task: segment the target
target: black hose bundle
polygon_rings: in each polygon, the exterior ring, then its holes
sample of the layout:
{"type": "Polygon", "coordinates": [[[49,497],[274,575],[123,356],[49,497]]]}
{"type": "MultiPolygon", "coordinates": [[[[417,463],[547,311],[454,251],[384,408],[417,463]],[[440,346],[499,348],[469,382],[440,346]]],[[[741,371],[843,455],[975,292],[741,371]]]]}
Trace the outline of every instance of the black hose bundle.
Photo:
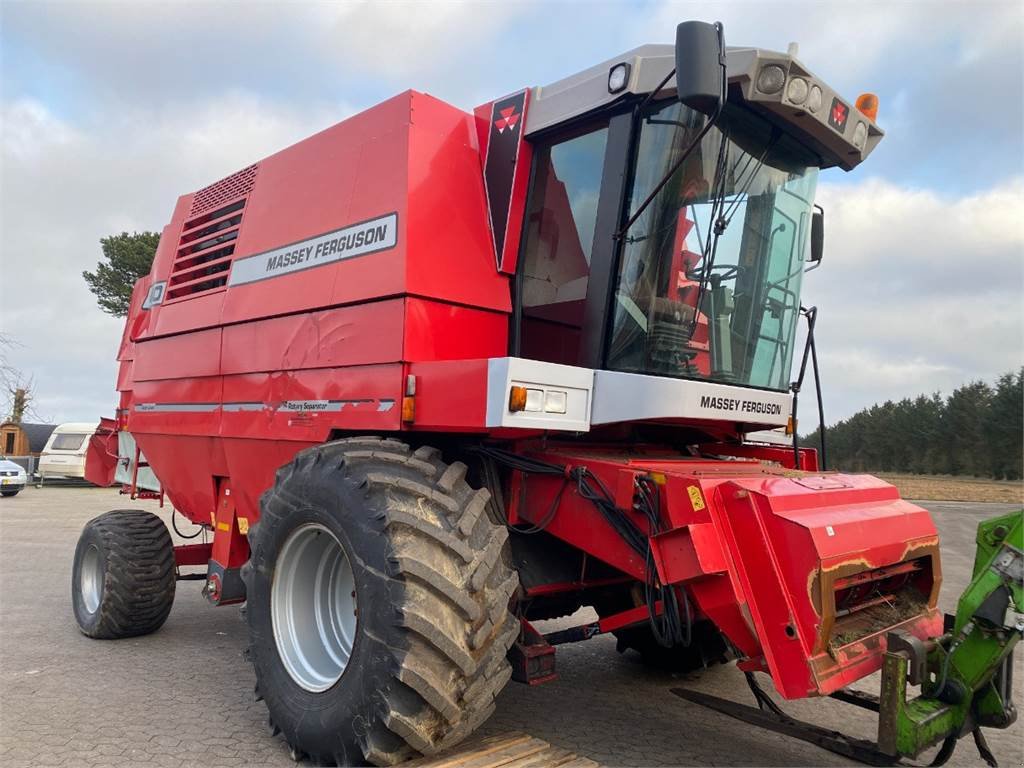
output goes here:
{"type": "Polygon", "coordinates": [[[563,477],[563,482],[556,494],[548,511],[540,521],[526,528],[512,528],[521,534],[534,534],[545,530],[554,518],[566,489],[573,483],[577,493],[596,507],[606,521],[633,550],[645,558],[645,599],[652,631],[658,643],[666,647],[681,645],[688,646],[692,638],[692,610],[685,592],[659,583],[649,538],[662,531],[660,516],[660,490],[652,477],[644,476],[638,477],[634,508],[648,520],[648,530],[646,534],[615,504],[613,496],[603,481],[584,466],[561,465],[526,457],[492,446],[480,445],[472,449],[486,459],[523,473],[563,477]],[[685,617],[681,616],[678,595],[682,594],[685,617]],[[659,600],[662,604],[662,615],[656,613],[659,600]]]}
{"type": "Polygon", "coordinates": [[[662,532],[660,516],[660,488],[651,476],[641,476],[636,479],[637,489],[635,508],[647,518],[649,530],[645,555],[645,597],[652,634],[657,642],[664,647],[671,648],[677,645],[688,647],[692,640],[692,611],[684,588],[677,591],[672,585],[659,584],[650,538],[662,532]],[[685,618],[681,618],[678,596],[682,594],[685,618]],[[662,606],[662,615],[657,615],[657,603],[660,599],[662,606]]]}

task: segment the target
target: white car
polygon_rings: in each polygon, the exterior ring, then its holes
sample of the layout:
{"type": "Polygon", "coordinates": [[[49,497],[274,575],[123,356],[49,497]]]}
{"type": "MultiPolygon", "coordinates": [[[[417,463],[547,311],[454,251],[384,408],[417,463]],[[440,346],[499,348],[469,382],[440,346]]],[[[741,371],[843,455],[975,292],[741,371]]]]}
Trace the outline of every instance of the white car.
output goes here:
{"type": "Polygon", "coordinates": [[[27,479],[25,470],[19,465],[0,456],[0,496],[7,497],[15,496],[19,492],[24,489],[27,479]]]}

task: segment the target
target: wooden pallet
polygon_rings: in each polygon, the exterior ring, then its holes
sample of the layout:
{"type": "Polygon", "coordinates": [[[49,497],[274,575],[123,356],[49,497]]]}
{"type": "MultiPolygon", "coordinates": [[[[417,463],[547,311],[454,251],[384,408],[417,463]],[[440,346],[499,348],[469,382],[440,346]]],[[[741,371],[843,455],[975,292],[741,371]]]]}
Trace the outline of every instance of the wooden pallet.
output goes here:
{"type": "Polygon", "coordinates": [[[580,757],[568,750],[554,747],[541,739],[518,733],[498,735],[469,742],[453,750],[431,757],[420,758],[402,764],[402,768],[601,768],[595,761],[580,757]]]}

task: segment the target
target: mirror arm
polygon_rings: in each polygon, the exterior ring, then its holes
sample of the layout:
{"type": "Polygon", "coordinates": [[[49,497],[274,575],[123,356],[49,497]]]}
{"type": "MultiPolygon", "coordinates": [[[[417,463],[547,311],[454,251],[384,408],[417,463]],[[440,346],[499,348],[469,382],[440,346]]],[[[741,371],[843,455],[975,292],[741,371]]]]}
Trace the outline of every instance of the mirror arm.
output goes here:
{"type": "Polygon", "coordinates": [[[687,147],[680,157],[667,172],[630,218],[614,236],[614,240],[620,240],[656,197],[703,139],[717,121],[724,105],[720,103],[714,114],[687,147]]]}
{"type": "MultiPolygon", "coordinates": [[[[723,25],[719,22],[715,22],[714,27],[717,33],[718,45],[718,64],[721,69],[720,86],[720,96],[713,112],[703,127],[686,148],[682,154],[633,214],[614,236],[614,240],[620,240],[656,197],[720,118],[728,96],[728,78],[723,25]]],[[[642,106],[647,104],[661,88],[663,88],[677,71],[674,69],[651,94],[643,101],[642,106]]],[[[640,115],[640,108],[634,113],[640,115]]]]}

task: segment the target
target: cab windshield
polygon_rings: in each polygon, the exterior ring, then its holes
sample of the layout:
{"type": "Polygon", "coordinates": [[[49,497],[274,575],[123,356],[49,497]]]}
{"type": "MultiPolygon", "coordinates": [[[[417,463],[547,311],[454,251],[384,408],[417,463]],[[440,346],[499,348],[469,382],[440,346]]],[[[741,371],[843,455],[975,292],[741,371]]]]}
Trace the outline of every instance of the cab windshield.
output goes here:
{"type": "MultiPolygon", "coordinates": [[[[817,174],[816,161],[802,146],[748,110],[729,104],[714,127],[625,234],[615,280],[610,333],[605,351],[607,368],[655,375],[701,379],[779,390],[788,386],[817,174]]],[[[676,162],[703,125],[704,116],[675,101],[657,108],[641,120],[630,199],[633,213],[676,162]]]]}

